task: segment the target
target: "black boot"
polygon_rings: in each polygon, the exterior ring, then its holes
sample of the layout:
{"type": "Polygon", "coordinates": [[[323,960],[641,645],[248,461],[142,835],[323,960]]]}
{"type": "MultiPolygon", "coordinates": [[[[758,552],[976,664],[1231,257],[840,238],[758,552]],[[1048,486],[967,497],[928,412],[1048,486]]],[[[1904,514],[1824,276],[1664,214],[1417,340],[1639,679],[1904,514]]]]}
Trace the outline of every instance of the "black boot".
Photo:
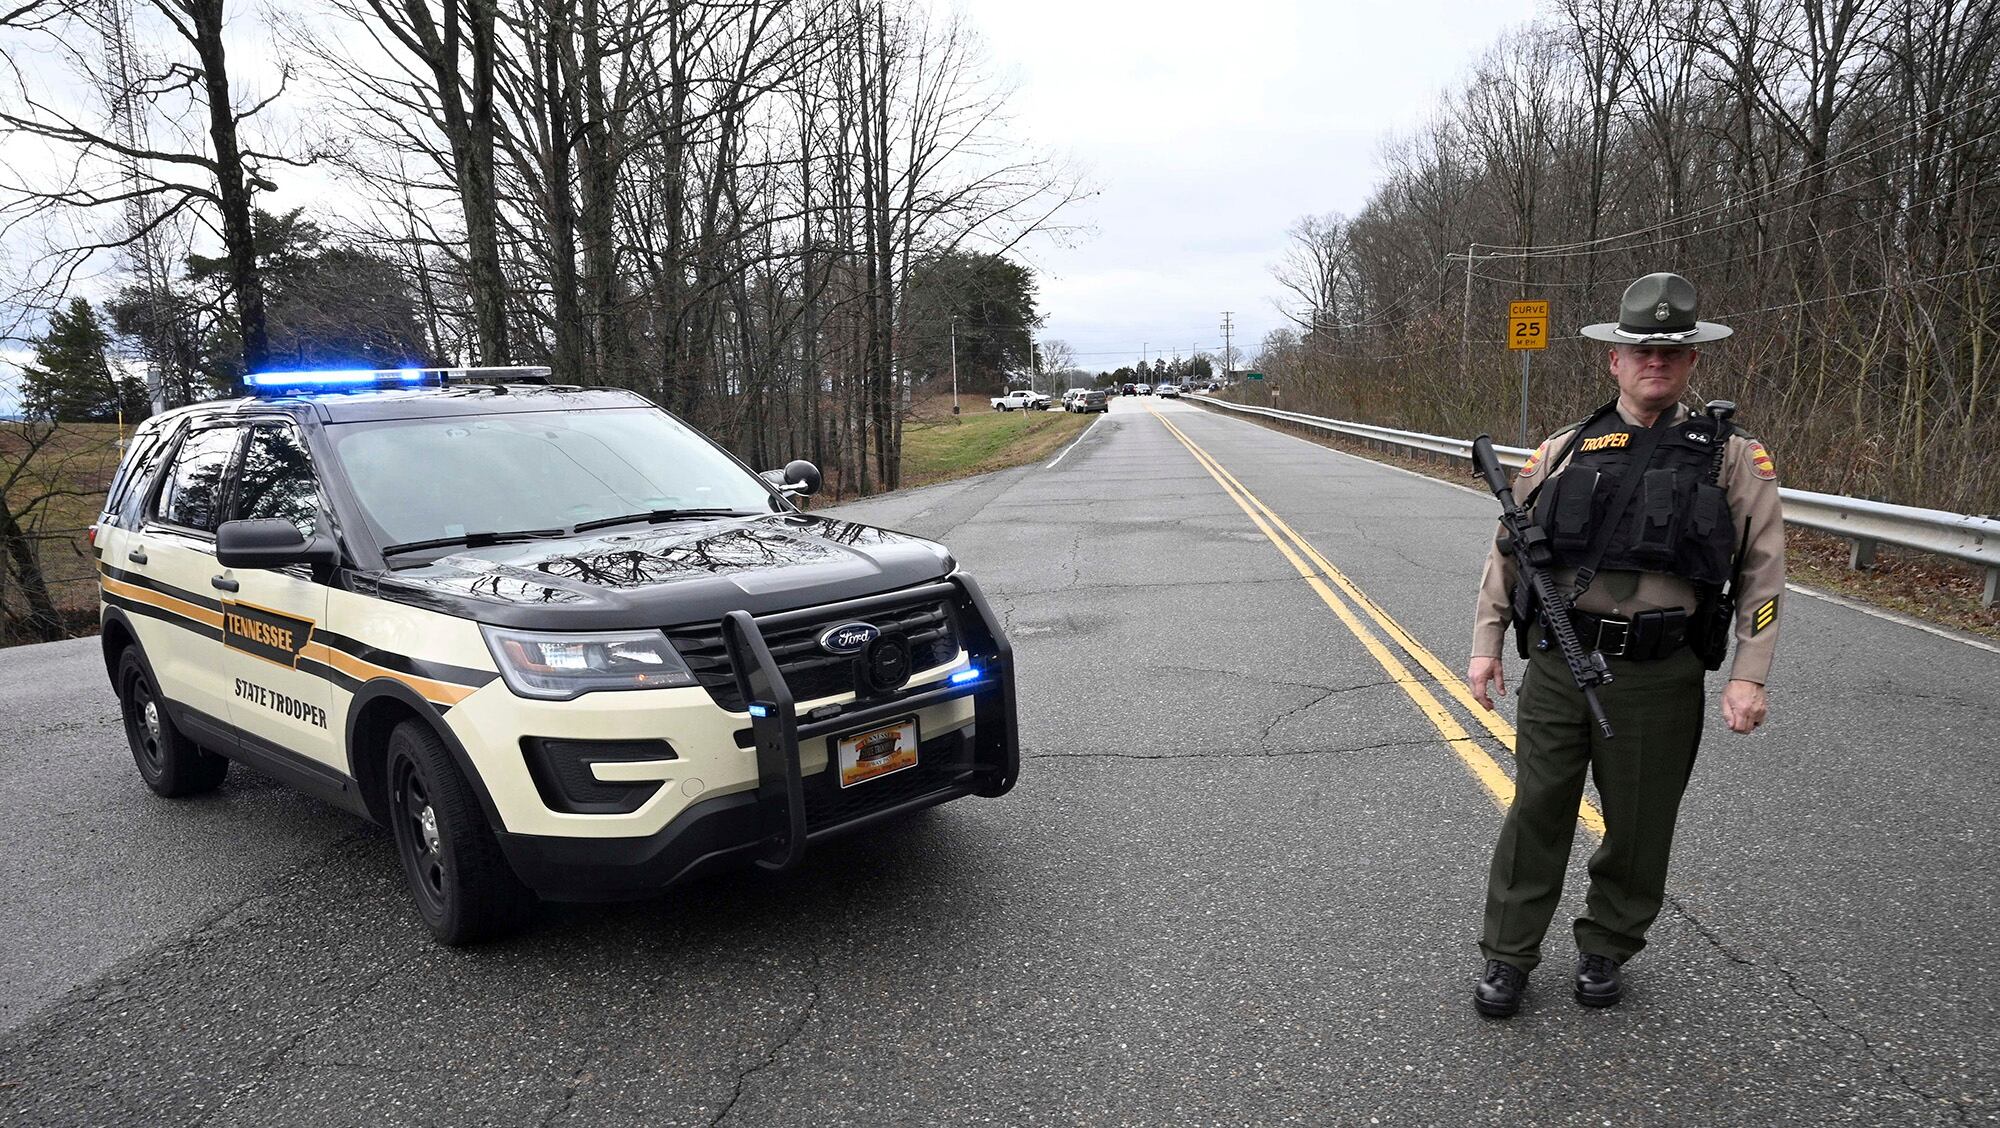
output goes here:
{"type": "Polygon", "coordinates": [[[1483,977],[1475,986],[1473,1001],[1476,1010],[1483,1016],[1500,1018],[1512,1016],[1518,1011],[1527,976],[1526,972],[1501,960],[1489,960],[1483,977]]]}
{"type": "Polygon", "coordinates": [[[1591,1007],[1607,1007],[1617,1004],[1622,996],[1622,982],[1619,969],[1619,961],[1611,957],[1592,953],[1585,953],[1580,956],[1575,981],[1575,996],[1578,1003],[1591,1007]]]}

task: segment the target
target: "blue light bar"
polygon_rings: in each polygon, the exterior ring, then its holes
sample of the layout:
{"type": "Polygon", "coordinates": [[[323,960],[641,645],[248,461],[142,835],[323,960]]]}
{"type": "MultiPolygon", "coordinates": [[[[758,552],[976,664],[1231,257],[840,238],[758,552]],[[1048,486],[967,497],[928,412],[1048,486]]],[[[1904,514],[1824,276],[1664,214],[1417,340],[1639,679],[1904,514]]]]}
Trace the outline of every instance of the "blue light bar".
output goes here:
{"type": "Polygon", "coordinates": [[[975,680],[981,676],[982,672],[978,667],[971,667],[964,670],[953,673],[949,679],[952,684],[961,684],[975,680]]]}
{"type": "Polygon", "coordinates": [[[750,716],[757,718],[765,718],[771,716],[771,706],[761,702],[754,702],[749,704],[747,710],[750,716]]]}
{"type": "Polygon", "coordinates": [[[258,395],[306,394],[319,391],[349,391],[379,388],[403,388],[427,385],[443,385],[443,373],[437,369],[404,368],[376,370],[347,369],[282,371],[253,373],[245,375],[245,384],[258,395]]]}

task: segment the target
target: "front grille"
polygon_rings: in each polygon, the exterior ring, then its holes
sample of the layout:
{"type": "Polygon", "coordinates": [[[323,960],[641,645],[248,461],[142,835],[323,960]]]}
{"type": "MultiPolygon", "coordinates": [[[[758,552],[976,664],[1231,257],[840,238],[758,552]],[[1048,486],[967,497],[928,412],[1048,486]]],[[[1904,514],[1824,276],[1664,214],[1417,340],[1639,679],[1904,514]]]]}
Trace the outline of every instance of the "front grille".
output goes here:
{"type": "MultiPolygon", "coordinates": [[[[910,648],[912,673],[951,662],[960,646],[952,609],[946,601],[936,601],[882,611],[865,616],[831,615],[765,634],[766,642],[797,703],[856,691],[853,656],[828,655],[818,645],[818,635],[828,628],[852,621],[868,622],[881,629],[883,636],[901,638],[910,648]]],[[[697,627],[668,629],[668,637],[691,671],[720,707],[735,713],[746,707],[719,623],[697,627]]]]}
{"type": "Polygon", "coordinates": [[[809,831],[846,822],[949,787],[966,779],[973,767],[971,739],[961,730],[920,742],[917,766],[846,788],[840,788],[830,743],[828,769],[808,776],[801,782],[809,831]]]}

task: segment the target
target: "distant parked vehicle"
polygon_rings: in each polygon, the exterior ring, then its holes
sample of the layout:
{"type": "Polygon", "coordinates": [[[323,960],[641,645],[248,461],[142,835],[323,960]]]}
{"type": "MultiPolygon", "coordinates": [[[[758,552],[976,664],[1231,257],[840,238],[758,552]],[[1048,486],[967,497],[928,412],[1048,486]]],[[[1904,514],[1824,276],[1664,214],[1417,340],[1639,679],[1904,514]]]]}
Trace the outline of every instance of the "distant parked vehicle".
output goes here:
{"type": "Polygon", "coordinates": [[[1137,385],[1137,394],[1142,395],[1149,395],[1153,394],[1153,386],[1147,383],[1141,383],[1137,385]]]}
{"type": "Polygon", "coordinates": [[[1108,395],[1104,389],[1075,389],[1073,398],[1069,398],[1064,406],[1065,410],[1077,413],[1108,412],[1108,395]]]}
{"type": "Polygon", "coordinates": [[[1083,395],[1089,390],[1084,388],[1070,388],[1065,391],[1061,397],[1060,406],[1064,411],[1072,411],[1074,400],[1083,395]]]}
{"type": "Polygon", "coordinates": [[[1052,401],[1049,396],[1026,389],[1015,389],[1002,396],[990,398],[990,404],[996,410],[1004,411],[1021,410],[1039,410],[1048,407],[1052,401]]]}
{"type": "Polygon", "coordinates": [[[1178,385],[1171,383],[1163,383],[1157,387],[1157,393],[1160,397],[1167,398],[1179,398],[1181,394],[1181,390],[1178,385]]]}
{"type": "Polygon", "coordinates": [[[1124,383],[1120,390],[1120,395],[1134,395],[1138,394],[1138,386],[1133,383],[1124,383]]]}

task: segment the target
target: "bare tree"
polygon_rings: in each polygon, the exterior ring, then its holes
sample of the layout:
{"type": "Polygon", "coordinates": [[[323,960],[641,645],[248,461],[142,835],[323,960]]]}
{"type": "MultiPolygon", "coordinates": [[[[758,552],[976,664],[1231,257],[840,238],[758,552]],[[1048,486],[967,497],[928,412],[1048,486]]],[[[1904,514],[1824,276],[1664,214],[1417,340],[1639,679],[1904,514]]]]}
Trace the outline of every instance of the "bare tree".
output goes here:
{"type": "Polygon", "coordinates": [[[238,106],[222,40],[226,0],[154,0],[142,10],[181,49],[148,61],[134,48],[135,29],[120,4],[65,7],[7,29],[63,62],[78,79],[90,79],[105,95],[106,113],[87,120],[43,92],[40,84],[16,69],[8,99],[0,108],[0,135],[39,143],[63,158],[48,172],[18,166],[0,188],[0,234],[56,212],[96,218],[100,233],[56,248],[42,263],[40,290],[47,297],[61,294],[80,269],[98,255],[143,241],[179,217],[193,214],[216,224],[227,255],[245,371],[263,366],[267,351],[263,298],[250,222],[253,191],[274,187],[262,171],[265,166],[309,164],[314,157],[255,149],[243,141],[243,126],[279,98],[285,85],[245,107],[238,106]],[[181,143],[170,147],[145,142],[120,116],[139,104],[156,107],[164,130],[181,143]],[[181,128],[174,107],[199,111],[207,126],[201,135],[181,128]],[[145,201],[139,223],[131,223],[133,202],[145,201]]]}

